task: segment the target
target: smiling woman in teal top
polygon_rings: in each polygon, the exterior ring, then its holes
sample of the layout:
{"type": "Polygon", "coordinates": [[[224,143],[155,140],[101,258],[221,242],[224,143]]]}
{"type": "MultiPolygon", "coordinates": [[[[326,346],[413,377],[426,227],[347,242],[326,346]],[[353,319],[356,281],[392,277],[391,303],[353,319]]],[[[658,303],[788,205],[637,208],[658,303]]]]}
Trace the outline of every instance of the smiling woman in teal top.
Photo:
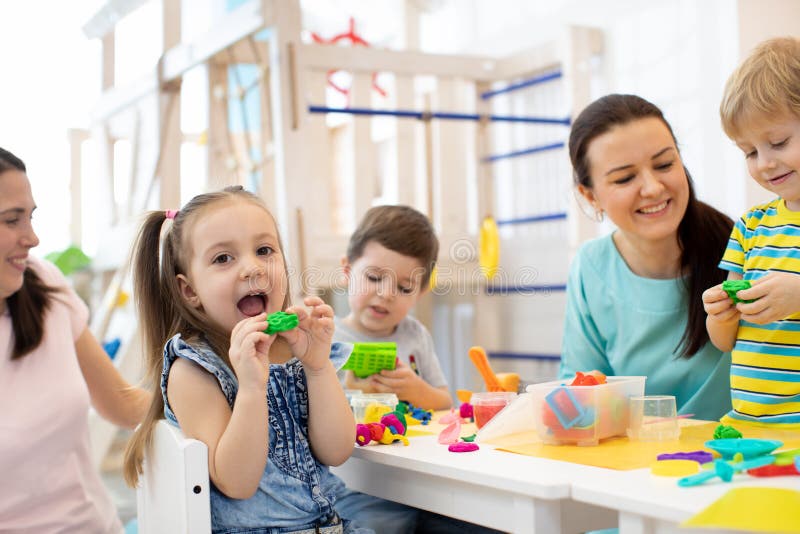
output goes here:
{"type": "Polygon", "coordinates": [[[701,297],[703,289],[722,282],[727,274],[717,268],[717,259],[724,250],[733,224],[731,219],[696,198],[689,173],[683,165],[672,129],[656,106],[634,95],[609,95],[592,103],[577,118],[570,133],[569,148],[577,189],[595,211],[598,221],[607,215],[617,228],[613,234],[584,243],[573,262],[567,287],[568,297],[560,375],[569,378],[576,371],[600,370],[608,375],[647,375],[646,394],[675,394],[680,414],[691,413],[702,419],[717,420],[730,410],[729,374],[731,354],[718,351],[708,340],[701,297]]]}

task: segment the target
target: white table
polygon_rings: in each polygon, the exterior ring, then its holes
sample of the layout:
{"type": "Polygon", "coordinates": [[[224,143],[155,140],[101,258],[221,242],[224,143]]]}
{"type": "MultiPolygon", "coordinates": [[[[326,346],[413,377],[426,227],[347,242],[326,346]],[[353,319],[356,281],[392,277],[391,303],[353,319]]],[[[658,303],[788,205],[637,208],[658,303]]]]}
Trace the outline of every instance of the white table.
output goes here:
{"type": "MultiPolygon", "coordinates": [[[[697,530],[681,529],[678,524],[706,508],[732,488],[750,486],[788,488],[800,491],[800,477],[790,476],[761,478],[737,473],[730,484],[715,479],[695,487],[685,488],[677,486],[675,478],[658,477],[651,475],[649,469],[638,469],[631,471],[618,471],[606,470],[602,473],[587,471],[572,481],[571,498],[576,501],[619,510],[619,524],[620,534],[661,534],[683,532],[701,532],[697,530]]],[[[722,531],[702,530],[703,534],[722,531]]]]}
{"type": "Polygon", "coordinates": [[[482,443],[481,450],[469,453],[453,453],[436,441],[436,435],[410,438],[410,446],[405,447],[400,444],[357,447],[349,461],[333,470],[350,488],[383,498],[505,531],[519,533],[581,532],[592,529],[614,527],[617,523],[616,511],[570,500],[571,486],[576,476],[589,471],[599,477],[608,470],[498,451],[482,443]]]}

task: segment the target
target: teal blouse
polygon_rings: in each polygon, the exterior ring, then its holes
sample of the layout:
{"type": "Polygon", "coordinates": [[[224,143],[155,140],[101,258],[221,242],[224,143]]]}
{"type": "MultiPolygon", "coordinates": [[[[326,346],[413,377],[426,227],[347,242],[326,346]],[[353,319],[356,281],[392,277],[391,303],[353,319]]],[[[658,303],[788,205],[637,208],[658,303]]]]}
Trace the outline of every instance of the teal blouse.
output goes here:
{"type": "Polygon", "coordinates": [[[679,347],[687,323],[686,292],[682,279],[651,279],[638,276],[631,271],[609,235],[584,243],[572,263],[567,288],[567,305],[559,375],[568,379],[577,371],[599,370],[608,375],[646,375],[646,395],[674,394],[680,414],[692,413],[696,419],[718,420],[731,409],[729,378],[731,358],[729,353],[722,353],[709,342],[690,359],[679,357],[679,347]]]}

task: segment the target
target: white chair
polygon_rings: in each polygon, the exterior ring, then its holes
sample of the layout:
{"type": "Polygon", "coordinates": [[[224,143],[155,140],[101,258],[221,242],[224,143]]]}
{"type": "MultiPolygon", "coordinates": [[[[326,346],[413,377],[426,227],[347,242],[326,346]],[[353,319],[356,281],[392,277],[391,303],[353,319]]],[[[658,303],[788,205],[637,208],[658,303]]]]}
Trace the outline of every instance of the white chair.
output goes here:
{"type": "Polygon", "coordinates": [[[206,444],[194,439],[187,439],[178,428],[161,419],[154,429],[152,449],[145,457],[144,468],[137,491],[137,509],[139,534],[207,534],[211,532],[210,509],[210,484],[208,472],[208,450],[206,444]]]}

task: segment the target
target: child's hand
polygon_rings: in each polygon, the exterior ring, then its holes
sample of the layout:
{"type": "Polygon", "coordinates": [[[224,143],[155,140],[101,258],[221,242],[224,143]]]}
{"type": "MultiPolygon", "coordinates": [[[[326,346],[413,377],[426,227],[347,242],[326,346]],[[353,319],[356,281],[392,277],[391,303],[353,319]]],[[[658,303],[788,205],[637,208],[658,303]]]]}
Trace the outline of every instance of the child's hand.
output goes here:
{"type": "Polygon", "coordinates": [[[269,378],[269,349],[275,337],[269,336],[262,331],[267,328],[266,312],[255,316],[240,321],[232,330],[229,352],[230,361],[239,383],[239,388],[264,389],[269,378]]]}
{"type": "Polygon", "coordinates": [[[329,366],[331,345],[334,329],[333,310],[318,297],[308,297],[303,300],[305,305],[311,308],[310,313],[303,307],[291,307],[286,310],[287,313],[295,313],[298,317],[298,326],[291,330],[277,333],[285,339],[289,344],[293,355],[301,361],[307,373],[317,373],[329,366]]]}
{"type": "Polygon", "coordinates": [[[755,300],[751,303],[737,303],[737,308],[743,320],[756,324],[765,324],[784,319],[793,314],[800,312],[800,275],[781,272],[771,272],[760,278],[751,282],[751,288],[741,291],[736,295],[743,300],[755,300]]]}
{"type": "Polygon", "coordinates": [[[373,384],[377,392],[395,393],[399,399],[412,399],[418,396],[420,388],[425,384],[422,378],[418,375],[407,365],[398,359],[395,370],[382,370],[379,374],[375,374],[369,377],[370,382],[373,384]]]}
{"type": "Polygon", "coordinates": [[[739,311],[734,305],[732,300],[722,288],[722,284],[719,284],[704,291],[702,295],[703,306],[710,319],[722,323],[730,322],[739,320],[739,311]]]}

